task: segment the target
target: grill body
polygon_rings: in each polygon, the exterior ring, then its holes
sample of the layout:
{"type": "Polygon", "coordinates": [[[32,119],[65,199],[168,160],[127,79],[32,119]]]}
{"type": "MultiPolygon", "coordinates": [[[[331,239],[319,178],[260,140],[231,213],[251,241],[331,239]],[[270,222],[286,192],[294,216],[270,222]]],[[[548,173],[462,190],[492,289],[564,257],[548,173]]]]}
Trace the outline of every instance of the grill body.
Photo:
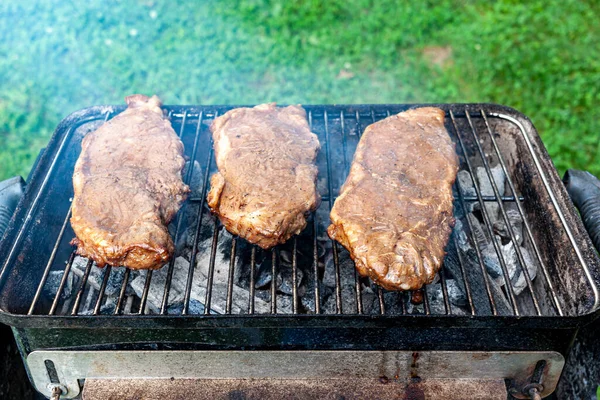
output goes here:
{"type": "MultiPolygon", "coordinates": [[[[208,127],[213,119],[234,106],[166,106],[174,128],[181,138],[190,161],[183,178],[192,186],[192,195],[171,226],[176,243],[187,240],[176,252],[189,254],[181,308],[169,308],[180,266],[176,261],[167,266],[158,301],[153,300],[153,272],[135,277],[144,281],[140,297],[130,302],[127,286],[134,275],[116,268],[105,268],[97,290],[88,282],[96,267],[89,261],[73,282],[72,294],[66,300],[64,294],[74,271],[75,256],[69,242],[74,235],[68,222],[72,190],[71,177],[82,137],[125,108],[113,106],[94,107],[77,112],[62,121],[37,165],[0,248],[0,321],[12,326],[23,356],[39,350],[397,350],[426,351],[552,351],[566,356],[579,327],[597,318],[600,299],[598,293],[598,257],[530,120],[511,108],[487,104],[434,105],[446,110],[446,126],[456,144],[462,170],[474,178],[478,171],[490,175],[492,168],[501,169],[507,178],[505,192],[484,193],[473,178],[475,192],[470,193],[457,186],[455,192],[457,215],[476,254],[476,263],[467,264],[459,255],[460,274],[443,267],[438,284],[441,306],[434,308],[431,286],[424,289],[422,304],[411,305],[409,294],[387,292],[372,286],[368,280],[356,276],[351,265],[341,263],[345,250],[325,237],[329,211],[349,170],[353,152],[366,125],[416,105],[373,105],[305,106],[312,129],[323,144],[317,161],[322,202],[302,234],[266,254],[235,237],[226,242],[230,250],[219,250],[224,232],[217,219],[208,213],[204,199],[215,167],[208,127]],[[499,291],[485,272],[484,261],[465,213],[477,203],[484,222],[489,219],[488,204],[498,205],[500,218],[506,218],[509,207],[523,219],[524,246],[538,266],[535,278],[524,272],[525,260],[519,249],[516,256],[527,286],[519,295],[506,283],[499,291]],[[292,273],[292,288],[284,298],[280,282],[257,288],[257,281],[264,272],[265,258],[272,278],[284,270],[292,273]],[[189,267],[205,261],[206,285],[200,295],[204,308],[199,311],[191,305],[197,271],[189,267]],[[448,279],[453,278],[465,292],[466,304],[460,309],[451,302],[448,279]],[[107,289],[112,276],[123,282],[114,305],[108,307],[107,289]],[[332,288],[323,284],[325,265],[322,245],[330,252],[332,288]],[[247,303],[239,306],[238,282],[247,284],[247,303]],[[47,292],[54,272],[63,271],[57,290],[47,292]],[[221,256],[229,266],[222,285],[218,285],[221,256]],[[343,286],[344,278],[355,274],[351,285],[343,286]],[[211,244],[202,248],[201,240],[211,244]],[[289,254],[287,265],[281,262],[289,254]]],[[[501,263],[503,278],[508,282],[506,262],[501,263]]],[[[494,245],[499,261],[503,258],[498,246],[494,245]]],[[[448,246],[458,246],[456,236],[448,246]]]]}

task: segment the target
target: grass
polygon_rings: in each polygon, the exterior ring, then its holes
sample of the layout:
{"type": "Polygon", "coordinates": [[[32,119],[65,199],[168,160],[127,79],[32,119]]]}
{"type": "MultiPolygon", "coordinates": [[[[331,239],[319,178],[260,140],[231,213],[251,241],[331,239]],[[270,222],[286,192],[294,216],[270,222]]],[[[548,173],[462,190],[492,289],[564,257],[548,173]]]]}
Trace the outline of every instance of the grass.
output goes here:
{"type": "Polygon", "coordinates": [[[411,2],[351,0],[316,1],[252,0],[177,2],[90,0],[83,2],[40,1],[0,2],[0,180],[16,174],[26,176],[40,148],[45,145],[58,122],[72,111],[95,104],[122,103],[124,96],[133,93],[156,93],[168,104],[248,104],[272,101],[283,103],[494,102],[515,107],[533,119],[558,169],[574,167],[600,174],[600,125],[592,107],[600,101],[600,29],[597,23],[600,7],[596,1],[525,1],[417,1],[411,2]]]}

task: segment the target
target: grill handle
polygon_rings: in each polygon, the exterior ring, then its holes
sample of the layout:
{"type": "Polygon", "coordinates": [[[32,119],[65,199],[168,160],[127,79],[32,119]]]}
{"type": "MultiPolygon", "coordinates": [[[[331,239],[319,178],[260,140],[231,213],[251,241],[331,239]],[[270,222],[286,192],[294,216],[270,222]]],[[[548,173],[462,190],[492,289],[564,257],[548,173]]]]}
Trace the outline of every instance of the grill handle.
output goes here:
{"type": "Polygon", "coordinates": [[[2,238],[6,230],[19,201],[24,192],[25,186],[25,182],[22,177],[18,176],[0,182],[0,238],[2,238]]]}
{"type": "MultiPolygon", "coordinates": [[[[16,176],[0,182],[0,240],[2,239],[4,234],[20,200],[24,193],[26,184],[22,177],[16,176]]],[[[31,175],[36,169],[41,157],[45,153],[45,148],[42,148],[36,158],[32,167],[30,174],[27,179],[29,181],[31,175]]]]}
{"type": "Polygon", "coordinates": [[[600,251],[600,180],[590,173],[586,171],[582,171],[573,169],[568,169],[564,176],[563,181],[570,196],[574,204],[580,212],[583,222],[593,243],[598,251],[600,251]]]}

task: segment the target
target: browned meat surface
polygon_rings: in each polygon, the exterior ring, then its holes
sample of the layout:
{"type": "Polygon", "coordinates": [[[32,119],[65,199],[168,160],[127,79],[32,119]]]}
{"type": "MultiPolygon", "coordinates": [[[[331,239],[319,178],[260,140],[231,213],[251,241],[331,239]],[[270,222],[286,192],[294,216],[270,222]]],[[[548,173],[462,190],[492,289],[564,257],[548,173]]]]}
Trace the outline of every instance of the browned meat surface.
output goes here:
{"type": "Polygon", "coordinates": [[[163,115],[160,101],[155,95],[151,98],[141,95],[134,95],[126,98],[128,108],[93,132],[86,135],[82,142],[82,149],[73,174],[74,197],[72,205],[71,225],[77,237],[72,241],[80,255],[91,258],[101,267],[107,264],[114,266],[124,266],[135,269],[156,269],[165,264],[173,254],[174,246],[166,226],[174,217],[190,189],[182,182],[181,173],[184,164],[183,145],[173,130],[170,123],[163,115]]]}
{"type": "Polygon", "coordinates": [[[304,109],[298,106],[278,108],[272,103],[249,108],[234,109],[215,119],[211,127],[217,164],[219,171],[211,177],[211,187],[208,197],[208,204],[213,212],[217,214],[228,231],[266,249],[288,240],[292,235],[300,233],[305,226],[307,214],[316,208],[320,200],[316,187],[317,167],[313,164],[320,146],[317,136],[310,131],[304,109]]]}
{"type": "Polygon", "coordinates": [[[442,262],[453,222],[453,199],[451,187],[455,180],[458,169],[458,161],[453,144],[444,126],[444,111],[429,107],[410,110],[387,118],[367,127],[358,145],[349,175],[331,211],[332,224],[328,229],[329,236],[338,241],[350,252],[360,274],[369,277],[387,290],[415,290],[432,281],[442,262]]]}

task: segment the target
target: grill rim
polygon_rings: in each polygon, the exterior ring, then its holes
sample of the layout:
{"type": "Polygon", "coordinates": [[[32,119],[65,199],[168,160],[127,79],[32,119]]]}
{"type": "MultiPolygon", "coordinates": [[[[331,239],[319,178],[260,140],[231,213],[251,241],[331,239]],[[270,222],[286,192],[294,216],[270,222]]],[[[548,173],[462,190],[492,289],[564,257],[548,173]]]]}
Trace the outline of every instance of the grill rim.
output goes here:
{"type": "MultiPolygon", "coordinates": [[[[388,104],[304,105],[305,109],[314,116],[326,115],[330,110],[348,112],[368,112],[375,116],[376,109],[393,110],[399,112],[412,108],[430,106],[443,108],[447,114],[463,115],[465,111],[473,113],[483,109],[488,116],[508,115],[521,124],[523,136],[529,139],[534,146],[529,152],[537,158],[540,165],[538,172],[543,171],[548,181],[543,183],[546,189],[556,197],[558,207],[556,211],[563,214],[575,238],[583,238],[576,244],[583,255],[583,268],[589,267],[588,275],[592,278],[587,283],[597,291],[599,278],[598,268],[599,260],[583,225],[577,214],[542,142],[529,118],[513,108],[489,103],[454,103],[450,104],[388,104]],[[323,114],[315,110],[325,110],[323,114]]],[[[35,206],[55,164],[60,161],[58,156],[66,143],[70,133],[79,126],[110,113],[114,115],[126,109],[125,105],[109,106],[89,107],[73,113],[64,119],[58,126],[39,162],[35,167],[25,194],[21,200],[5,234],[5,239],[0,245],[0,254],[6,254],[8,247],[9,260],[17,247],[20,239],[24,232],[25,216],[31,216],[36,210],[30,206],[33,200],[35,206]]],[[[344,321],[348,318],[355,321],[363,316],[356,314],[344,315],[328,315],[316,314],[287,316],[283,314],[271,315],[156,315],[119,315],[115,320],[114,327],[124,327],[129,324],[124,321],[131,319],[136,328],[141,326],[135,321],[153,320],[161,326],[171,319],[179,324],[181,319],[193,321],[195,327],[199,321],[219,321],[246,319],[263,320],[263,325],[270,319],[274,318],[281,322],[289,317],[298,318],[298,322],[308,318],[317,320],[336,319],[344,321]]],[[[560,318],[567,322],[559,326],[576,326],[591,321],[600,315],[597,296],[595,296],[595,307],[584,313],[574,316],[545,315],[537,316],[529,315],[522,317],[517,316],[441,315],[426,315],[426,319],[443,321],[448,318],[454,321],[472,321],[476,327],[483,320],[490,326],[496,326],[491,320],[504,321],[499,326],[529,319],[533,321],[552,320],[554,327],[560,318]]],[[[112,321],[113,316],[94,315],[90,316],[32,315],[12,314],[0,309],[0,321],[16,327],[50,327],[49,320],[55,321],[58,328],[65,325],[85,327],[93,326],[90,321],[103,321],[102,326],[107,326],[107,321],[112,321]],[[81,321],[80,325],[72,321],[81,321]]],[[[168,113],[178,117],[195,116],[210,116],[237,107],[252,107],[241,105],[188,106],[178,105],[162,106],[168,113]],[[215,110],[207,114],[206,109],[215,110]]],[[[364,316],[369,320],[373,319],[398,321],[404,318],[414,318],[423,319],[424,315],[407,315],[374,315],[364,316]]],[[[0,275],[0,296],[6,282],[7,273],[10,269],[8,262],[4,262],[0,275]]],[[[377,112],[378,116],[386,112],[377,112]]],[[[536,323],[530,326],[540,326],[536,323]]]]}

